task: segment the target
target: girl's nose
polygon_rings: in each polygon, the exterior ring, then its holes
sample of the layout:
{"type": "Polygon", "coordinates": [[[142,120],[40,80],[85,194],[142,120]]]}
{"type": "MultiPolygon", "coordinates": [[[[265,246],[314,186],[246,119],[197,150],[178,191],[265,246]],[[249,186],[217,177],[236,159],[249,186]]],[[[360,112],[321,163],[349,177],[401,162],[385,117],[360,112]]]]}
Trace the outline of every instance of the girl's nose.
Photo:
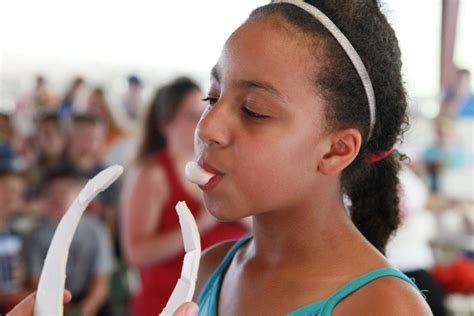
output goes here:
{"type": "Polygon", "coordinates": [[[217,103],[213,106],[208,108],[203,114],[197,126],[196,131],[196,135],[200,140],[208,145],[216,146],[225,147],[229,144],[230,140],[230,119],[229,114],[231,113],[226,113],[226,109],[223,103],[217,103]]]}

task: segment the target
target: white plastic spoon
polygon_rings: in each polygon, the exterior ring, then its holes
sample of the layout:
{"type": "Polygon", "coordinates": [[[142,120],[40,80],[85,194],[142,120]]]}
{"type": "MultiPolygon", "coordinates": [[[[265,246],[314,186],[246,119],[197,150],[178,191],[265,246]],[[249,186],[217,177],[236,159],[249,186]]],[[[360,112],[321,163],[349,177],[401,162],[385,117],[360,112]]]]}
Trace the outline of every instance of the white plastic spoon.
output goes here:
{"type": "Polygon", "coordinates": [[[184,303],[191,301],[194,293],[201,254],[201,250],[200,237],[195,219],[187,206],[185,202],[177,202],[176,209],[178,215],[184,243],[185,253],[181,274],[173,291],[165,307],[160,316],[171,316],[178,307],[184,303]]]}
{"type": "Polygon", "coordinates": [[[65,283],[67,259],[70,245],[81,216],[89,203],[101,192],[110,186],[123,172],[123,167],[118,165],[114,165],[102,171],[93,178],[89,180],[62,218],[55,232],[47,254],[41,274],[36,295],[35,310],[35,316],[58,316],[63,315],[63,295],[65,283]]]}

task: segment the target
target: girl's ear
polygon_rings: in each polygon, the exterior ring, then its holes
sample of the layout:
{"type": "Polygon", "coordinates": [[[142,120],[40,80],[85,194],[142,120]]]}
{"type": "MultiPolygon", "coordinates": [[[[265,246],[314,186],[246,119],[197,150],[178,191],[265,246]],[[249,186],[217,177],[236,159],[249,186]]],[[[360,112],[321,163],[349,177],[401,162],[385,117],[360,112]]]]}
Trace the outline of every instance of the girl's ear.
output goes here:
{"type": "Polygon", "coordinates": [[[330,137],[330,145],[328,150],[321,159],[317,167],[318,171],[327,176],[333,175],[341,171],[351,163],[354,161],[361,147],[361,134],[357,129],[353,128],[341,129],[333,133],[330,137]]]}

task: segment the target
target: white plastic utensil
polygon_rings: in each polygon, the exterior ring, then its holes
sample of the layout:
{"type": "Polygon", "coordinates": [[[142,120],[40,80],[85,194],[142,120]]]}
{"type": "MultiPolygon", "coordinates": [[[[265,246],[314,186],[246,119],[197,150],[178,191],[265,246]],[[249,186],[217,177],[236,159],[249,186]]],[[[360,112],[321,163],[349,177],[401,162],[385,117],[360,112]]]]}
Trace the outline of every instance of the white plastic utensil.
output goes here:
{"type": "Polygon", "coordinates": [[[178,202],[176,206],[182,233],[184,243],[185,253],[181,274],[173,291],[166,305],[160,316],[171,316],[178,307],[184,303],[191,301],[194,293],[201,254],[201,250],[200,237],[195,219],[187,206],[185,202],[178,202]]]}
{"type": "Polygon", "coordinates": [[[102,171],[93,178],[89,180],[62,218],[55,232],[47,254],[41,274],[36,295],[35,310],[35,316],[58,316],[63,315],[63,295],[65,283],[67,259],[70,245],[81,216],[89,203],[101,192],[110,186],[123,172],[123,167],[118,165],[114,165],[102,171]]]}

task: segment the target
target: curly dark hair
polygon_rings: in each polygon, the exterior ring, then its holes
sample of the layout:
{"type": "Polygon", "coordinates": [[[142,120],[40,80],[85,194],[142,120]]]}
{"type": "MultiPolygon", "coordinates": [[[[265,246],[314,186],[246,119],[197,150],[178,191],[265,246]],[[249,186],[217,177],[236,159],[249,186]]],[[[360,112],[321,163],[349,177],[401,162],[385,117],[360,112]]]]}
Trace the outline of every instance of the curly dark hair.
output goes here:
{"type": "Polygon", "coordinates": [[[315,73],[314,82],[327,102],[326,114],[328,125],[332,128],[356,127],[362,134],[362,144],[358,157],[342,172],[341,179],[342,191],[350,198],[351,204],[349,208],[353,222],[362,233],[379,251],[384,252],[386,243],[399,224],[398,172],[403,155],[395,151],[385,159],[371,164],[367,163],[367,154],[390,150],[408,127],[406,94],[401,77],[401,54],[394,31],[381,11],[377,0],[319,0],[306,2],[316,7],[330,18],[348,39],[360,56],[370,76],[374,90],[376,102],[376,121],[371,138],[367,140],[370,118],[368,100],[360,78],[350,60],[338,42],[318,20],[302,9],[289,4],[272,4],[258,8],[251,13],[248,21],[270,16],[278,16],[283,18],[298,31],[303,32],[312,42],[316,58],[323,61],[321,69],[315,73]]]}

